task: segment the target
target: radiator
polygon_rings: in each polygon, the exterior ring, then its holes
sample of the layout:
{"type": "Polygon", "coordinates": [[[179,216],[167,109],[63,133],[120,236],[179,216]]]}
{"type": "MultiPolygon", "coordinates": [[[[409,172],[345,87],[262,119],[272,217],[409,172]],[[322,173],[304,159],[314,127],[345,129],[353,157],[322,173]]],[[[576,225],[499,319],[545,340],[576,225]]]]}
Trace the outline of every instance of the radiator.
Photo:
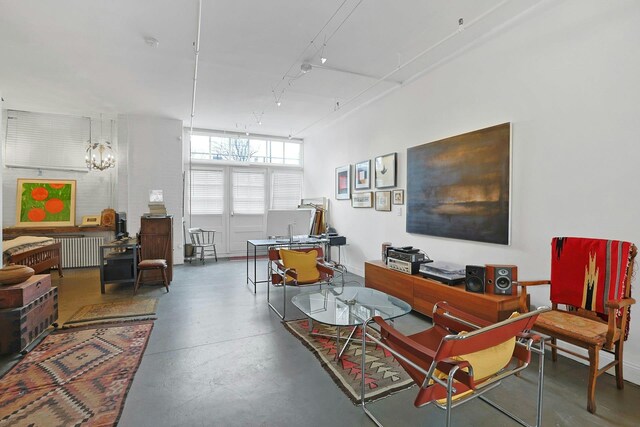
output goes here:
{"type": "Polygon", "coordinates": [[[99,247],[104,241],[104,237],[88,237],[57,237],[53,239],[57,242],[61,242],[62,246],[62,267],[67,268],[90,267],[99,266],[100,261],[99,252],[99,247]]]}

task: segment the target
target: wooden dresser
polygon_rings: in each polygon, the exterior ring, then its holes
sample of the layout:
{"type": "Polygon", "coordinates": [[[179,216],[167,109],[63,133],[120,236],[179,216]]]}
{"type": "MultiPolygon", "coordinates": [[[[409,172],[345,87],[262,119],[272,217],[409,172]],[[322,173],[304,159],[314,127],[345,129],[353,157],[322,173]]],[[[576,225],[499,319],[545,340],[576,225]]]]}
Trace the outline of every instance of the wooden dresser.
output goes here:
{"type": "Polygon", "coordinates": [[[441,301],[446,301],[455,307],[481,318],[494,322],[508,318],[512,312],[518,310],[518,295],[508,296],[467,292],[464,285],[449,286],[433,280],[424,278],[419,275],[410,275],[389,269],[382,261],[370,261],[365,263],[365,286],[373,288],[402,299],[411,305],[414,310],[430,317],[435,303],[441,301]]]}
{"type": "MultiPolygon", "coordinates": [[[[169,282],[172,282],[173,253],[173,240],[172,236],[173,224],[173,216],[159,217],[143,217],[141,219],[141,225],[139,238],[139,242],[141,250],[141,260],[148,259],[165,259],[167,262],[167,277],[169,282]]],[[[162,278],[160,270],[151,270],[144,273],[142,280],[144,282],[162,282],[162,278]]]]}

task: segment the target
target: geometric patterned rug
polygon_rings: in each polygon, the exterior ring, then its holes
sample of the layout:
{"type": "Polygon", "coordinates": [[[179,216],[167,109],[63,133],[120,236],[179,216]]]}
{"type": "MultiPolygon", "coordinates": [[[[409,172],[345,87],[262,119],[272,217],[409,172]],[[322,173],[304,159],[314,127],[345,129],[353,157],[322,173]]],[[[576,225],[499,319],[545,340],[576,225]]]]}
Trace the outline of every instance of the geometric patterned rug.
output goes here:
{"type": "Polygon", "coordinates": [[[146,319],[150,316],[155,315],[158,302],[158,298],[132,298],[106,303],[87,305],[80,308],[69,320],[65,322],[65,326],[70,324],[101,321],[126,318],[147,316],[146,319]]]}
{"type": "Polygon", "coordinates": [[[0,380],[0,426],[116,426],[124,405],[124,401],[140,363],[154,322],[145,322],[71,329],[52,333],[30,352],[0,380]]]}
{"type": "MultiPolygon", "coordinates": [[[[336,352],[336,327],[314,322],[313,327],[313,332],[329,336],[316,336],[308,334],[308,319],[283,322],[286,328],[312,351],[340,389],[356,404],[360,404],[361,386],[361,355],[361,331],[359,327],[349,346],[339,361],[335,360],[336,352]]],[[[390,352],[372,343],[367,343],[366,351],[365,401],[372,401],[380,399],[398,391],[409,388],[415,383],[399,364],[390,352]]],[[[350,328],[342,327],[341,336],[346,336],[350,332],[350,328]]]]}

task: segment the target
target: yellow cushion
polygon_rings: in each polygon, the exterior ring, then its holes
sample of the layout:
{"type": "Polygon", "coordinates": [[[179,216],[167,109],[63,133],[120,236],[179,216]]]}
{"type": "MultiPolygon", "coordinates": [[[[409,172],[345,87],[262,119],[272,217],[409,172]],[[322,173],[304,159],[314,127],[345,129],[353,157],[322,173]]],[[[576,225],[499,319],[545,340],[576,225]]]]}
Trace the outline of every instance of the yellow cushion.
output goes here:
{"type": "MultiPolygon", "coordinates": [[[[465,360],[469,362],[473,369],[474,377],[476,381],[490,376],[496,373],[506,366],[510,362],[515,346],[515,336],[506,341],[493,347],[463,355],[451,357],[455,360],[465,360]]],[[[446,382],[447,375],[440,371],[436,370],[433,375],[446,382]]],[[[467,395],[474,390],[467,391],[453,396],[453,400],[456,400],[467,395]]],[[[509,319],[519,316],[519,312],[513,312],[509,319]]],[[[445,403],[447,399],[439,399],[437,402],[441,404],[445,403]]],[[[464,335],[469,332],[463,331],[457,335],[464,335]]]]}
{"type": "MultiPolygon", "coordinates": [[[[513,337],[498,345],[476,352],[454,357],[452,358],[456,360],[465,360],[469,362],[473,368],[474,376],[476,380],[488,377],[499,371],[507,365],[511,359],[515,346],[515,337],[513,337]]],[[[510,317],[510,319],[518,316],[520,313],[514,312],[510,317]]],[[[458,334],[463,335],[467,333],[463,331],[458,334]]]]}
{"type": "Polygon", "coordinates": [[[306,252],[296,251],[294,250],[280,249],[280,256],[286,269],[295,269],[298,275],[298,282],[302,283],[318,281],[320,277],[320,273],[316,266],[318,254],[317,250],[313,250],[306,252]]]}

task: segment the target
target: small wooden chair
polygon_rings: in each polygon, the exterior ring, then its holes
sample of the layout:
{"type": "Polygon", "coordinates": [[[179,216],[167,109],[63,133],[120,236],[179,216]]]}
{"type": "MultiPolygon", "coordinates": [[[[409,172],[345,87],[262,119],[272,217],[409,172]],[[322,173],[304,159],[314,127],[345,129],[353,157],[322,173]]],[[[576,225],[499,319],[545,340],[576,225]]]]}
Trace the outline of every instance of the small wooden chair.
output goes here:
{"type": "Polygon", "coordinates": [[[215,240],[215,230],[207,230],[200,228],[189,228],[188,232],[190,236],[191,244],[194,249],[194,254],[197,259],[199,249],[200,253],[199,258],[202,264],[204,264],[207,253],[212,254],[216,262],[218,261],[215,240]]]}
{"type": "Polygon", "coordinates": [[[139,261],[137,265],[137,269],[138,269],[136,281],[134,287],[134,295],[137,294],[138,289],[140,285],[141,278],[144,271],[156,270],[160,270],[162,276],[163,282],[167,292],[169,292],[169,282],[167,276],[167,261],[164,259],[141,259],[141,251],[139,245],[138,250],[138,257],[139,261]]]}
{"type": "Polygon", "coordinates": [[[482,394],[500,385],[502,380],[509,376],[517,374],[528,367],[533,352],[539,355],[536,415],[536,426],[541,426],[544,367],[544,341],[540,336],[529,332],[538,316],[550,308],[546,307],[520,315],[516,313],[506,320],[493,324],[457,309],[444,302],[437,302],[433,310],[433,328],[408,336],[402,334],[378,316],[368,319],[363,325],[361,368],[361,405],[364,411],[377,425],[381,424],[366,406],[364,397],[367,379],[366,366],[376,362],[367,359],[366,347],[370,341],[392,353],[398,362],[418,385],[418,389],[414,404],[418,408],[432,403],[438,407],[446,410],[446,426],[451,425],[451,409],[465,402],[478,397],[522,425],[529,426],[523,420],[487,398],[482,394]],[[369,324],[380,327],[380,335],[372,334],[367,328],[369,324]]]}
{"type": "Polygon", "coordinates": [[[632,243],[613,240],[567,237],[557,237],[552,240],[551,280],[531,281],[522,281],[518,283],[522,288],[519,302],[521,310],[527,310],[527,287],[549,284],[553,311],[540,315],[534,327],[536,331],[549,336],[553,362],[557,360],[558,350],[589,361],[589,376],[587,400],[587,410],[592,413],[596,413],[595,392],[597,377],[615,365],[617,389],[623,389],[623,346],[628,334],[630,306],[636,302],[630,295],[634,260],[638,250],[632,243]],[[558,339],[588,350],[588,356],[563,348],[556,343],[558,339]],[[614,354],[614,360],[602,367],[598,367],[600,350],[614,354]]]}

